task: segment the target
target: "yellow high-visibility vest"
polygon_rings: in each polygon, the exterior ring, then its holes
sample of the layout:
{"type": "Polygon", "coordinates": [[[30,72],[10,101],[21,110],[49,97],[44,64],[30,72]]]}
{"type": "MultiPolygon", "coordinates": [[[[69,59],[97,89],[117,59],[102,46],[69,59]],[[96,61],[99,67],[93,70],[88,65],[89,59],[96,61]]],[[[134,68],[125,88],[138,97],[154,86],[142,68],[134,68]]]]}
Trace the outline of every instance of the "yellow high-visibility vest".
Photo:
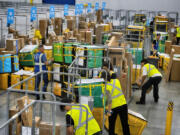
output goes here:
{"type": "Polygon", "coordinates": [[[176,37],[180,37],[180,28],[179,26],[176,30],[177,32],[176,37]]]}
{"type": "Polygon", "coordinates": [[[147,71],[148,78],[149,77],[151,77],[155,75],[156,74],[160,74],[161,76],[161,74],[155,66],[151,64],[145,64],[144,66],[146,67],[147,71]]]}
{"type": "Polygon", "coordinates": [[[124,95],[122,91],[121,85],[118,79],[111,79],[111,81],[107,83],[106,90],[109,91],[112,99],[112,109],[113,109],[115,108],[126,104],[126,100],[124,95]]]}
{"type": "MultiPolygon", "coordinates": [[[[66,113],[66,114],[70,115],[74,122],[74,134],[77,135],[85,135],[86,127],[86,119],[87,113],[85,108],[83,107],[76,106],[72,106],[72,109],[66,113]]],[[[82,104],[87,107],[88,111],[88,135],[92,135],[100,131],[100,128],[97,122],[94,118],[88,106],[89,105],[82,104]]]]}

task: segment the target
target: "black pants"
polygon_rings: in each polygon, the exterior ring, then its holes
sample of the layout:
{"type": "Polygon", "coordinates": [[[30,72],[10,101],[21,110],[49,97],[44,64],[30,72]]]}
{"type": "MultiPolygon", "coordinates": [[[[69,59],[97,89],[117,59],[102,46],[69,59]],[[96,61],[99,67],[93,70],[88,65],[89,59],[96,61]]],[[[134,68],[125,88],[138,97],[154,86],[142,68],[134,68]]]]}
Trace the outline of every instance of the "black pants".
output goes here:
{"type": "Polygon", "coordinates": [[[179,45],[180,37],[176,37],[177,41],[177,45],[179,45]]]}
{"type": "Polygon", "coordinates": [[[162,79],[162,77],[158,76],[160,77],[150,77],[149,79],[142,87],[141,99],[140,100],[141,102],[145,102],[146,90],[152,86],[153,84],[153,92],[154,100],[158,100],[159,98],[159,93],[158,95],[159,91],[159,86],[158,86],[162,79]]]}
{"type": "Polygon", "coordinates": [[[109,135],[115,135],[115,124],[117,117],[118,114],[119,116],[120,117],[122,126],[123,132],[124,135],[130,135],[130,132],[128,122],[128,109],[127,104],[113,109],[112,110],[112,114],[109,118],[109,135]]]}

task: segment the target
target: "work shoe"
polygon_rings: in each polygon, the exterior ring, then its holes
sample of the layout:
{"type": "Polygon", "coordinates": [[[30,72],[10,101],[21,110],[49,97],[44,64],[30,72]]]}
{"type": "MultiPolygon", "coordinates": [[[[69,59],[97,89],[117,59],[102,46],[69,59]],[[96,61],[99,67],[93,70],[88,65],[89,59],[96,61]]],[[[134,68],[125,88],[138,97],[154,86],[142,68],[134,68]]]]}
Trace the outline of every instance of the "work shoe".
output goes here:
{"type": "Polygon", "coordinates": [[[158,99],[154,99],[154,102],[157,103],[158,103],[158,99]]]}
{"type": "Polygon", "coordinates": [[[139,101],[137,101],[136,104],[143,105],[145,105],[145,102],[139,101]]]}

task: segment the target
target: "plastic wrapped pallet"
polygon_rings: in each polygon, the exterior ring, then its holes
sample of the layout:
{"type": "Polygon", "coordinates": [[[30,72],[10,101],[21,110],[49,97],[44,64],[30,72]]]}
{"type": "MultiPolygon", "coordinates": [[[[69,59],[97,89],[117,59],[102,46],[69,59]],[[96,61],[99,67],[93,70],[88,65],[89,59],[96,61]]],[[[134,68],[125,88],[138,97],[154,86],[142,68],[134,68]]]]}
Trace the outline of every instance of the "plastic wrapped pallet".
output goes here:
{"type": "Polygon", "coordinates": [[[55,43],[53,46],[53,51],[54,61],[57,62],[63,62],[64,61],[63,56],[63,43],[55,43]]]}
{"type": "Polygon", "coordinates": [[[73,43],[65,43],[64,46],[64,62],[68,64],[72,63],[73,59],[73,51],[72,53],[73,49],[73,43]]]}
{"type": "MultiPolygon", "coordinates": [[[[29,90],[34,91],[35,89],[35,77],[32,78],[28,80],[28,81],[23,83],[23,90],[29,90]]],[[[34,72],[31,72],[25,71],[25,74],[24,72],[22,79],[23,77],[23,81],[24,80],[33,75],[34,75],[34,72]]]]}
{"type": "Polygon", "coordinates": [[[95,47],[93,49],[92,45],[91,47],[87,47],[87,57],[88,55],[87,62],[88,66],[86,67],[91,68],[97,68],[102,67],[103,61],[102,62],[103,58],[102,59],[103,55],[103,49],[99,49],[95,47]],[[93,56],[95,57],[90,57],[93,56]]]}
{"type": "Polygon", "coordinates": [[[141,78],[141,65],[133,65],[132,78],[132,84],[136,83],[136,81],[140,76],[141,78]]]}
{"type": "Polygon", "coordinates": [[[20,50],[19,57],[19,61],[21,66],[34,66],[35,62],[34,61],[34,56],[37,51],[38,45],[27,45],[22,49],[20,50]]]}
{"type": "Polygon", "coordinates": [[[19,60],[17,55],[6,54],[4,55],[0,55],[0,73],[8,73],[15,72],[19,70],[19,60]]]}
{"type": "Polygon", "coordinates": [[[76,82],[76,84],[75,88],[78,88],[79,95],[81,95],[80,98],[80,103],[88,103],[93,100],[93,106],[96,107],[103,107],[103,100],[102,95],[104,91],[104,80],[102,79],[81,79],[81,83],[80,85],[80,81],[76,82]],[[89,99],[91,100],[88,100],[89,99]],[[88,101],[85,101],[86,100],[88,101]]]}

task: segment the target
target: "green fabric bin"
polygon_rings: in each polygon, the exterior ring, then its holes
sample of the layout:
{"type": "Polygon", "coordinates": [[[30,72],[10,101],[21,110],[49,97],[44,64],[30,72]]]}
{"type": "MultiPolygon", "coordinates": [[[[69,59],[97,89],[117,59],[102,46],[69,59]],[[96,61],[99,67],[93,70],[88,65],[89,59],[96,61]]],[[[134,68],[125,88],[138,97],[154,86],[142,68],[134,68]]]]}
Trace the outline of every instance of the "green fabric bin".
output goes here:
{"type": "Polygon", "coordinates": [[[53,47],[53,51],[54,61],[57,62],[63,62],[64,61],[63,56],[63,43],[54,43],[53,47]]]}
{"type": "Polygon", "coordinates": [[[34,61],[34,56],[37,52],[37,47],[30,52],[20,52],[19,55],[19,62],[21,66],[34,66],[35,62],[34,61]]]}
{"type": "Polygon", "coordinates": [[[68,64],[72,63],[73,59],[73,52],[72,54],[73,48],[73,43],[65,43],[64,46],[64,55],[65,63],[69,63],[68,64]]]}
{"type": "Polygon", "coordinates": [[[86,64],[88,64],[88,68],[97,68],[102,67],[103,62],[102,64],[102,62],[103,58],[102,60],[103,54],[103,50],[101,49],[91,49],[93,48],[90,49],[89,47],[88,52],[88,60],[87,58],[88,63],[86,64]],[[97,56],[100,58],[94,58],[90,56],[97,56]]]}
{"type": "Polygon", "coordinates": [[[85,84],[77,85],[78,87],[79,94],[82,96],[92,96],[94,99],[94,107],[103,107],[103,98],[102,96],[103,92],[103,87],[101,86],[104,86],[103,82],[99,82],[97,83],[85,84]],[[80,92],[80,88],[81,86],[81,90],[80,92]],[[91,91],[91,95],[90,92],[91,91]],[[90,89],[91,87],[91,90],[90,89]]]}

